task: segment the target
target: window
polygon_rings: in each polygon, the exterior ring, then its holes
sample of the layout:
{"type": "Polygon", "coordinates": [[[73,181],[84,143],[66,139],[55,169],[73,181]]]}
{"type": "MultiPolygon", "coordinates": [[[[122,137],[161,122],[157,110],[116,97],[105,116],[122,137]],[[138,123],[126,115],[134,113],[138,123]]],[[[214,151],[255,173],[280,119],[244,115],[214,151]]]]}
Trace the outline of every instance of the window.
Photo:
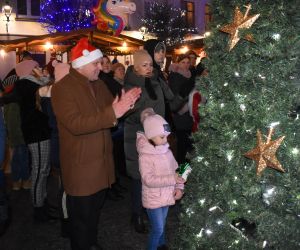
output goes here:
{"type": "Polygon", "coordinates": [[[40,15],[40,0],[17,0],[17,18],[38,18],[40,15]]]}
{"type": "Polygon", "coordinates": [[[185,1],[186,18],[187,23],[189,27],[194,27],[195,25],[195,9],[194,4],[193,2],[185,1]]]}
{"type": "Polygon", "coordinates": [[[34,16],[40,16],[40,0],[31,0],[31,15],[34,16]]]}
{"type": "Polygon", "coordinates": [[[25,1],[23,0],[18,0],[17,3],[17,14],[20,15],[27,15],[27,4],[26,0],[25,1]]]}

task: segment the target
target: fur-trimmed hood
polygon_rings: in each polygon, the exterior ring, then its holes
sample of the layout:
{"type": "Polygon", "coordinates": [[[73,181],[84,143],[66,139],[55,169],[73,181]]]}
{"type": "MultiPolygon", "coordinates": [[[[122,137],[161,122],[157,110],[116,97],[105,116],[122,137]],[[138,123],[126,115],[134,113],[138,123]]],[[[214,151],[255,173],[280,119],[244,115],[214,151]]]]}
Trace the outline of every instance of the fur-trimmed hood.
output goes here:
{"type": "Polygon", "coordinates": [[[190,70],[186,70],[186,71],[182,69],[181,68],[178,63],[174,63],[170,65],[169,68],[169,72],[171,72],[178,73],[187,78],[190,78],[192,76],[190,70]]]}

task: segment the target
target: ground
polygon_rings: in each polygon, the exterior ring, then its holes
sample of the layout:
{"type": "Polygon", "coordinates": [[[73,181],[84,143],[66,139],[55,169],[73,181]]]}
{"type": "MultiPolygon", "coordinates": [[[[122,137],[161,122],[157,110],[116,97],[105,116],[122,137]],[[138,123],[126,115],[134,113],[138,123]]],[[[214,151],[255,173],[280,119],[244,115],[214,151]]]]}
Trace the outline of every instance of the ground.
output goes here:
{"type": "MultiPolygon", "coordinates": [[[[34,224],[32,217],[33,211],[30,198],[30,193],[28,190],[12,191],[8,187],[9,202],[11,206],[12,216],[12,221],[5,235],[0,238],[0,249],[7,250],[71,250],[69,240],[61,237],[60,223],[57,219],[43,224],[34,224]]],[[[136,233],[130,222],[130,195],[128,191],[122,201],[115,201],[107,200],[104,206],[100,217],[100,221],[98,229],[98,240],[105,250],[141,250],[145,249],[148,235],[136,233]]],[[[179,208],[178,205],[170,207],[166,230],[168,240],[171,241],[177,226],[177,216],[179,208]]],[[[48,183],[49,195],[50,201],[53,197],[51,190],[55,190],[56,184],[56,177],[50,176],[48,183]]],[[[122,184],[130,189],[130,180],[126,177],[121,177],[122,184]]]]}

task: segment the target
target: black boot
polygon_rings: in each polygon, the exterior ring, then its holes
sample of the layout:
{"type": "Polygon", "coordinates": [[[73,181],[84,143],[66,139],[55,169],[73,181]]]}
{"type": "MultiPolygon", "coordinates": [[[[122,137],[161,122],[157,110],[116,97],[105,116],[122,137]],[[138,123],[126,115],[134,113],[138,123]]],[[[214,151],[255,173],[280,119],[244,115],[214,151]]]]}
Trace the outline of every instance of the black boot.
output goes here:
{"type": "Polygon", "coordinates": [[[107,199],[115,201],[119,201],[125,198],[124,197],[124,196],[117,192],[112,188],[108,190],[107,195],[107,199]]]}
{"type": "Polygon", "coordinates": [[[139,233],[140,233],[144,234],[148,232],[148,231],[145,226],[142,215],[133,215],[132,218],[132,222],[134,226],[136,232],[139,233]]]}
{"type": "Polygon", "coordinates": [[[158,247],[157,250],[168,250],[170,249],[166,246],[168,245],[162,245],[158,247]]]}
{"type": "Polygon", "coordinates": [[[89,250],[103,250],[103,248],[97,244],[93,245],[92,245],[89,250]]]}
{"type": "Polygon", "coordinates": [[[69,224],[69,220],[64,218],[65,219],[61,219],[61,236],[64,238],[69,238],[70,236],[69,224]]]}
{"type": "Polygon", "coordinates": [[[112,187],[114,190],[121,194],[124,193],[125,193],[129,190],[127,188],[122,185],[118,182],[117,182],[113,184],[112,187]]]}
{"type": "Polygon", "coordinates": [[[34,220],[36,223],[40,223],[47,222],[49,219],[49,217],[46,211],[45,207],[34,207],[34,220]]]}

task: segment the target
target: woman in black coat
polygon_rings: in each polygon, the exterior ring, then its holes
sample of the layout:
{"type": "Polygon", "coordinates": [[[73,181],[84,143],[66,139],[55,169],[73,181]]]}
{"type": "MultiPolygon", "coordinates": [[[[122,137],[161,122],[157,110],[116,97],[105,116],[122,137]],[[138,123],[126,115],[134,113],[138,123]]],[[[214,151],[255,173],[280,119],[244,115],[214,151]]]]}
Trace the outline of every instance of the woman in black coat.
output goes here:
{"type": "Polygon", "coordinates": [[[188,55],[180,55],[177,60],[177,63],[171,64],[169,70],[170,72],[168,80],[169,81],[169,85],[174,94],[175,95],[179,95],[184,101],[180,108],[177,111],[173,112],[173,123],[175,128],[175,132],[177,140],[177,160],[179,164],[186,162],[186,155],[192,148],[192,142],[190,138],[193,124],[193,119],[189,112],[188,101],[189,95],[195,86],[195,81],[189,69],[190,65],[190,60],[188,55]]]}
{"type": "Polygon", "coordinates": [[[50,170],[50,164],[49,160],[50,152],[50,129],[48,125],[48,116],[40,110],[37,104],[37,93],[40,87],[46,83],[39,80],[43,73],[38,68],[38,63],[32,60],[27,60],[16,65],[16,72],[19,77],[19,80],[15,82],[14,92],[20,108],[21,126],[25,142],[28,146],[31,156],[31,163],[32,171],[31,169],[32,186],[31,191],[34,209],[34,219],[38,221],[45,221],[49,218],[46,209],[46,198],[47,194],[46,189],[47,180],[50,170]]]}

